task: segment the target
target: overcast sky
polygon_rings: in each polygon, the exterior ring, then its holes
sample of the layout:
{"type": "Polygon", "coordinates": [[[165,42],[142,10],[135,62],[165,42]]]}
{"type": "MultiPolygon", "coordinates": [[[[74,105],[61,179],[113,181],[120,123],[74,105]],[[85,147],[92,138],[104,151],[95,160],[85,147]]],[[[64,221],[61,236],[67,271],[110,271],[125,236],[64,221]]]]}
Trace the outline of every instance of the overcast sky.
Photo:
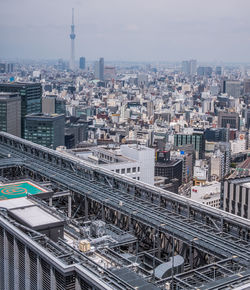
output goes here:
{"type": "Polygon", "coordinates": [[[68,59],[70,54],[70,40],[71,8],[75,7],[76,57],[84,56],[90,61],[102,56],[107,60],[164,61],[171,61],[194,58],[204,61],[250,62],[250,0],[129,0],[0,0],[0,58],[21,58],[56,59],[60,58],[68,59]]]}

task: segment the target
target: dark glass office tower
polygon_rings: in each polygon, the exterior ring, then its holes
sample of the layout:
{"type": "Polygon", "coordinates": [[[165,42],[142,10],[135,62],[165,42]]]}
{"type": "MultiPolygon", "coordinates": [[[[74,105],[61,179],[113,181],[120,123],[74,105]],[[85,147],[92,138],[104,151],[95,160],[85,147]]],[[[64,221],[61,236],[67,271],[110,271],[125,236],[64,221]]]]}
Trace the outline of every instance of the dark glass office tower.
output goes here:
{"type": "Polygon", "coordinates": [[[18,93],[10,93],[0,92],[0,131],[3,131],[12,134],[16,136],[21,137],[21,99],[18,93]]]}
{"type": "Polygon", "coordinates": [[[40,113],[41,111],[41,103],[42,91],[42,87],[40,83],[3,83],[5,84],[0,84],[0,92],[9,92],[18,93],[21,97],[21,136],[24,137],[24,117],[29,114],[36,113],[40,113]]]}
{"type": "Polygon", "coordinates": [[[24,137],[25,139],[52,149],[56,149],[57,145],[58,146],[64,145],[65,118],[65,115],[54,114],[48,115],[50,114],[33,114],[25,116],[25,132],[24,137]]]}
{"type": "Polygon", "coordinates": [[[205,143],[204,132],[195,132],[192,134],[180,134],[182,133],[176,134],[174,136],[174,145],[178,147],[190,144],[192,144],[196,153],[196,159],[202,159],[204,158],[205,148],[205,143]]]}
{"type": "Polygon", "coordinates": [[[206,141],[213,142],[228,142],[228,129],[226,128],[209,128],[207,129],[206,129],[204,134],[205,138],[206,141]]]}
{"type": "Polygon", "coordinates": [[[85,63],[85,57],[80,57],[79,64],[79,68],[83,70],[84,70],[86,66],[85,63]]]}

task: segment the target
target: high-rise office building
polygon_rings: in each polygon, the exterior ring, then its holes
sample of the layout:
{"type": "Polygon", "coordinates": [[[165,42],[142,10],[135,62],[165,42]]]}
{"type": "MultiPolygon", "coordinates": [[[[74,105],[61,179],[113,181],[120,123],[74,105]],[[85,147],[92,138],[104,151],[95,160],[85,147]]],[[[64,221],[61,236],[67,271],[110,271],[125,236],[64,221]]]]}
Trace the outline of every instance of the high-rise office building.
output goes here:
{"type": "Polygon", "coordinates": [[[14,64],[12,63],[8,63],[7,66],[7,72],[10,73],[14,72],[14,64]]]}
{"type": "Polygon", "coordinates": [[[248,129],[250,129],[250,108],[247,108],[245,111],[245,127],[248,129]]]}
{"type": "Polygon", "coordinates": [[[174,145],[178,147],[180,147],[184,145],[192,144],[194,148],[196,157],[196,159],[202,159],[204,158],[205,148],[205,143],[204,132],[202,131],[198,131],[191,134],[175,134],[174,137],[174,145]]]}
{"type": "Polygon", "coordinates": [[[183,61],[182,64],[182,72],[186,74],[187,75],[192,75],[196,74],[197,66],[197,61],[195,60],[189,60],[187,61],[183,61]]]}
{"type": "Polygon", "coordinates": [[[164,162],[156,162],[155,167],[155,176],[160,176],[165,177],[168,179],[167,182],[168,183],[172,182],[175,178],[178,186],[180,186],[182,183],[182,171],[183,161],[180,159],[176,159],[178,160],[171,160],[164,162]]]}
{"type": "Polygon", "coordinates": [[[3,131],[12,134],[16,136],[21,137],[21,99],[18,93],[0,93],[0,131],[3,131]]]}
{"type": "Polygon", "coordinates": [[[212,75],[212,67],[205,67],[202,66],[198,67],[197,71],[197,75],[200,76],[208,76],[208,77],[212,75]]]}
{"type": "Polygon", "coordinates": [[[66,100],[59,98],[55,98],[55,114],[64,114],[66,117],[66,100]]]}
{"type": "Polygon", "coordinates": [[[41,103],[42,91],[42,87],[40,83],[21,83],[15,82],[17,83],[4,83],[0,84],[0,92],[9,92],[18,93],[21,97],[21,137],[24,137],[24,117],[28,114],[36,113],[40,113],[41,111],[41,103]]]}
{"type": "Polygon", "coordinates": [[[240,178],[224,180],[224,184],[222,198],[223,209],[226,211],[231,213],[242,217],[248,219],[250,219],[250,180],[250,177],[240,178]]]}
{"type": "Polygon", "coordinates": [[[73,70],[74,70],[75,66],[75,38],[76,36],[74,30],[75,26],[74,25],[74,9],[72,9],[72,19],[71,32],[70,36],[71,42],[71,48],[70,65],[70,69],[73,70]]]}
{"type": "Polygon", "coordinates": [[[4,63],[0,63],[0,73],[5,73],[6,71],[6,64],[4,63]]]}
{"type": "Polygon", "coordinates": [[[246,94],[250,94],[250,79],[245,79],[244,82],[244,93],[246,94]]]}
{"type": "Polygon", "coordinates": [[[49,115],[43,114],[30,114],[25,117],[25,132],[24,136],[26,140],[42,145],[49,148],[55,149],[59,146],[64,145],[65,118],[65,115],[53,114],[49,115]]]}
{"type": "Polygon", "coordinates": [[[239,98],[241,94],[241,85],[240,81],[225,80],[223,84],[223,93],[225,93],[229,96],[231,96],[235,98],[239,98]]]}
{"type": "Polygon", "coordinates": [[[0,63],[0,73],[12,73],[14,70],[14,64],[12,63],[0,63]]]}
{"type": "Polygon", "coordinates": [[[205,140],[209,142],[228,142],[229,137],[229,133],[227,128],[207,128],[205,131],[205,140]]]}
{"type": "Polygon", "coordinates": [[[217,66],[215,69],[215,74],[218,75],[222,75],[222,67],[221,66],[217,66]]]}
{"type": "Polygon", "coordinates": [[[65,129],[65,146],[67,146],[67,148],[71,148],[74,147],[83,141],[87,141],[88,137],[88,122],[83,120],[75,123],[67,123],[65,129]],[[68,144],[69,138],[69,136],[74,136],[73,140],[69,140],[72,142],[72,146],[68,144]]]}
{"type": "Polygon", "coordinates": [[[95,62],[95,78],[102,81],[104,80],[104,58],[100,58],[99,60],[95,62]]]}
{"type": "Polygon", "coordinates": [[[47,114],[62,114],[66,115],[66,100],[60,98],[55,95],[46,95],[46,96],[42,98],[42,113],[47,114]]]}
{"type": "Polygon", "coordinates": [[[192,75],[196,74],[197,70],[197,61],[195,60],[190,60],[190,74],[192,75]]]}
{"type": "Polygon", "coordinates": [[[218,127],[221,128],[229,128],[229,127],[234,129],[238,129],[239,131],[240,125],[240,121],[239,114],[235,112],[219,112],[218,117],[218,127]]]}
{"type": "Polygon", "coordinates": [[[80,57],[79,62],[79,68],[83,70],[85,70],[86,66],[86,62],[85,57],[80,57]]]}

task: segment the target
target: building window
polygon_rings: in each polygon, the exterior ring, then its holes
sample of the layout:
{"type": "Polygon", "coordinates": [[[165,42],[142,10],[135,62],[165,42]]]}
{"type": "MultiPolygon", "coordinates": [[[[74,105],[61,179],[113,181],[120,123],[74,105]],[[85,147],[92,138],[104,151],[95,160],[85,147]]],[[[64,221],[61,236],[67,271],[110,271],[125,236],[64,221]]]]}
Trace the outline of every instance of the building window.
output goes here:
{"type": "Polygon", "coordinates": [[[138,167],[138,172],[140,172],[140,167],[138,167]]]}
{"type": "Polygon", "coordinates": [[[137,172],[136,171],[136,167],[133,167],[132,170],[133,173],[137,172]]]}
{"type": "Polygon", "coordinates": [[[121,174],[125,174],[125,169],[123,169],[125,168],[121,169],[121,174]]]}
{"type": "Polygon", "coordinates": [[[131,168],[127,168],[127,173],[131,173],[131,168]]]}
{"type": "Polygon", "coordinates": [[[116,169],[116,173],[119,173],[121,171],[118,169],[116,169]]]}

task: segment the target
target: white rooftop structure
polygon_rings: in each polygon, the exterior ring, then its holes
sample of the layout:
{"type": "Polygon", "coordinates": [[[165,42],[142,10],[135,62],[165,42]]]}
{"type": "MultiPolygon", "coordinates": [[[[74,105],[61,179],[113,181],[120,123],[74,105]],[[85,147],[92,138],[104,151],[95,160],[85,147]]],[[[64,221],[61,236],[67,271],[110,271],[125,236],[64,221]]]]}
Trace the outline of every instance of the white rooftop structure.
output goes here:
{"type": "Polygon", "coordinates": [[[62,221],[48,213],[44,210],[39,207],[32,204],[34,206],[20,208],[13,209],[12,208],[11,213],[26,223],[33,228],[42,226],[44,225],[57,223],[62,221]]]}

